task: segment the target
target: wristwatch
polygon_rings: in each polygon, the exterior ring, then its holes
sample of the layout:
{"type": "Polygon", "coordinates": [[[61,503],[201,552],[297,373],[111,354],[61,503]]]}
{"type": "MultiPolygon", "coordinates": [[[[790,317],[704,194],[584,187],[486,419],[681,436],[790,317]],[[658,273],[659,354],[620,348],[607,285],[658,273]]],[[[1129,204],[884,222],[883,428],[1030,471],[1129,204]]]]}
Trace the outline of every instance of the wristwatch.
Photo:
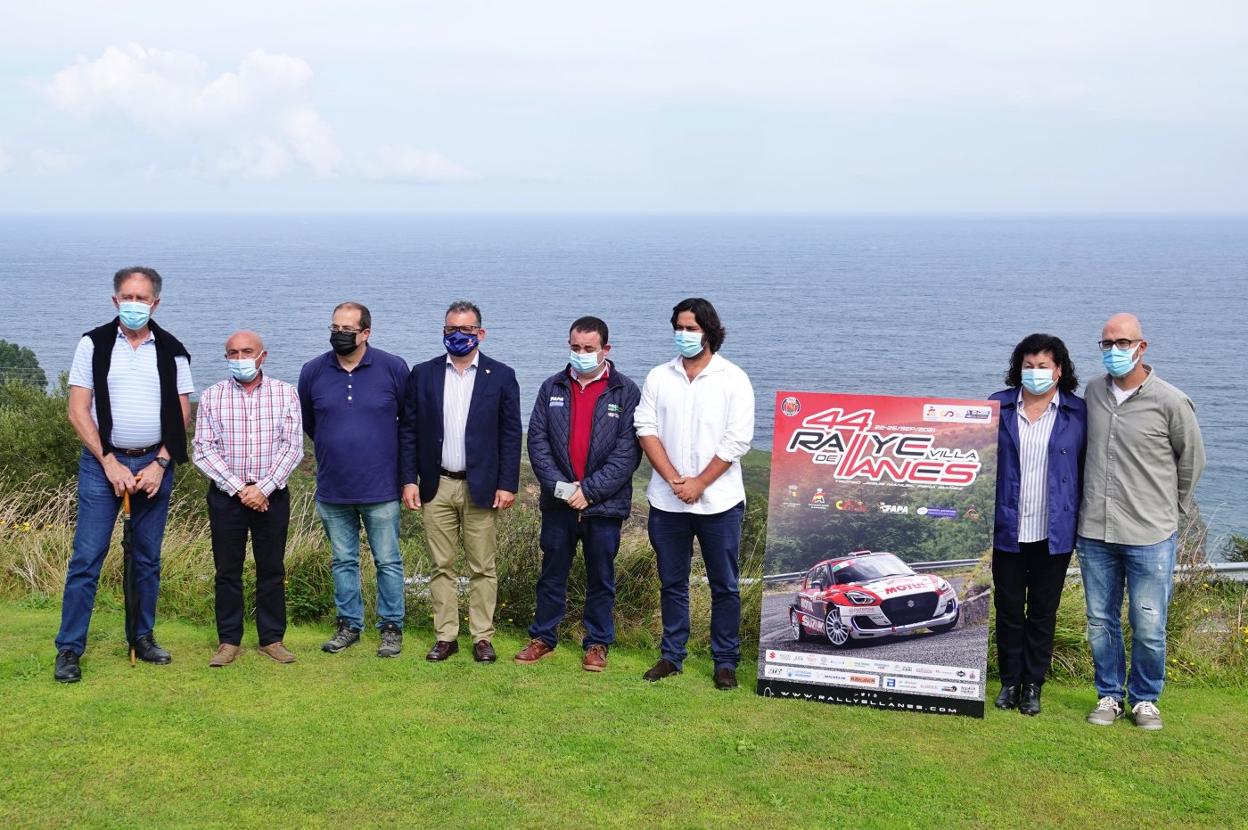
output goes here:
{"type": "Polygon", "coordinates": [[[170,459],[164,458],[159,456],[155,458],[155,462],[164,470],[168,469],[170,463],[170,459]]]}

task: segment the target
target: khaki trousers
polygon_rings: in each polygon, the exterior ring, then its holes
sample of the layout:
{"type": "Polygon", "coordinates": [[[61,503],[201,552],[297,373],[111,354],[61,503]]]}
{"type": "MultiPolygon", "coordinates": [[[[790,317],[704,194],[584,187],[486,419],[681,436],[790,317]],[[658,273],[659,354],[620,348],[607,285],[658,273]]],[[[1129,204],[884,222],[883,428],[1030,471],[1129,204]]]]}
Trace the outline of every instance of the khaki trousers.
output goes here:
{"type": "Polygon", "coordinates": [[[459,633],[458,584],[455,564],[461,539],[470,571],[469,590],[469,627],[473,643],[482,640],[491,641],[495,632],[493,622],[497,596],[496,541],[495,509],[480,508],[471,501],[466,481],[441,476],[435,498],[424,504],[422,510],[427,545],[434,565],[430,586],[436,636],[439,641],[455,641],[459,633]]]}

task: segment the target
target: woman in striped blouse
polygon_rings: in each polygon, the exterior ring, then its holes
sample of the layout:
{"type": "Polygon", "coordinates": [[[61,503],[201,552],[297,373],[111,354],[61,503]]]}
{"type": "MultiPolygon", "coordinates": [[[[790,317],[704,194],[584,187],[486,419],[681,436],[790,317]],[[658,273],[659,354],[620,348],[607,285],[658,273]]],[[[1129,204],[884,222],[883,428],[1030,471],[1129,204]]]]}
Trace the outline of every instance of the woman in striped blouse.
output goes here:
{"type": "Polygon", "coordinates": [[[1008,388],[990,397],[1000,404],[997,487],[992,566],[999,668],[1002,687],[995,706],[1031,715],[1040,713],[1040,690],[1051,661],[1057,611],[1074,544],[1081,493],[1086,433],[1086,408],[1083,400],[1074,394],[1079,383],[1066,346],[1058,337],[1038,333],[1027,336],[1014,349],[1005,379],[1008,388]]]}

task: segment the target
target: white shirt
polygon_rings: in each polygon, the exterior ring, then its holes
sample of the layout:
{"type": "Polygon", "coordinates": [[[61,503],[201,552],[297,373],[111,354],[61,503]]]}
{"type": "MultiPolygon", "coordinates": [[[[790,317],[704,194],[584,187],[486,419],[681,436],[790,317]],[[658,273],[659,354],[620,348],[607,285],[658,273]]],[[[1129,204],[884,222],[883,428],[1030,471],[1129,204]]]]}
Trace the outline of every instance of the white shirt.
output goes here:
{"type": "Polygon", "coordinates": [[[1017,403],[1017,419],[1019,442],[1020,485],[1019,498],[1019,543],[1026,543],[1042,541],[1048,538],[1048,515],[1047,494],[1048,472],[1048,445],[1056,420],[1061,393],[1056,393],[1042,414],[1034,421],[1029,421],[1024,413],[1023,397],[1021,391],[1017,403]]]}
{"type": "Polygon", "coordinates": [[[647,376],[634,417],[638,437],[657,436],[677,472],[684,477],[696,477],[716,456],[732,466],[705,490],[695,504],[685,504],[672,492],[670,484],[656,472],[652,474],[646,494],[651,505],[663,511],[714,514],[724,512],[745,500],[740,460],[749,450],[754,430],[754,393],[746,372],[717,353],[692,382],[688,379],[681,356],[652,369],[647,376]]]}
{"type": "Polygon", "coordinates": [[[446,370],[444,382],[443,423],[443,437],[441,467],[447,471],[457,472],[466,471],[466,425],[473,392],[480,354],[478,350],[474,355],[471,363],[461,374],[454,365],[449,354],[446,361],[446,370]]]}
{"type": "MultiPolygon", "coordinates": [[[[161,442],[160,405],[160,387],[154,335],[150,332],[137,349],[132,347],[118,326],[107,382],[113,423],[112,435],[104,438],[113,446],[123,449],[139,449],[161,442]]],[[[68,385],[94,390],[93,365],[94,344],[89,337],[84,336],[77,346],[68,376],[68,385]]],[[[191,394],[194,389],[188,358],[177,356],[175,360],[178,394],[191,394]]],[[[90,412],[98,427],[94,393],[90,412]]]]}
{"type": "Polygon", "coordinates": [[[1115,399],[1116,404],[1120,405],[1133,395],[1139,389],[1139,385],[1126,389],[1122,389],[1115,383],[1111,381],[1110,386],[1115,399]]]}

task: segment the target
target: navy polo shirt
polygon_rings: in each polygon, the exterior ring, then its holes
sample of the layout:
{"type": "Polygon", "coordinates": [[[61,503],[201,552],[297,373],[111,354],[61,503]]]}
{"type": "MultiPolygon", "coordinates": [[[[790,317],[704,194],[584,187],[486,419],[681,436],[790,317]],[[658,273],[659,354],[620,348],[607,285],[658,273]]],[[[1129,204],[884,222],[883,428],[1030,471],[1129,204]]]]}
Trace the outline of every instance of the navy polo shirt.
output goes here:
{"type": "Polygon", "coordinates": [[[369,345],[359,365],[349,372],[343,369],[332,350],[304,364],[297,387],[302,409],[304,431],[313,440],[317,465],[317,500],[336,504],[366,504],[398,500],[401,492],[398,459],[398,424],[402,409],[408,368],[404,359],[369,345]]]}

